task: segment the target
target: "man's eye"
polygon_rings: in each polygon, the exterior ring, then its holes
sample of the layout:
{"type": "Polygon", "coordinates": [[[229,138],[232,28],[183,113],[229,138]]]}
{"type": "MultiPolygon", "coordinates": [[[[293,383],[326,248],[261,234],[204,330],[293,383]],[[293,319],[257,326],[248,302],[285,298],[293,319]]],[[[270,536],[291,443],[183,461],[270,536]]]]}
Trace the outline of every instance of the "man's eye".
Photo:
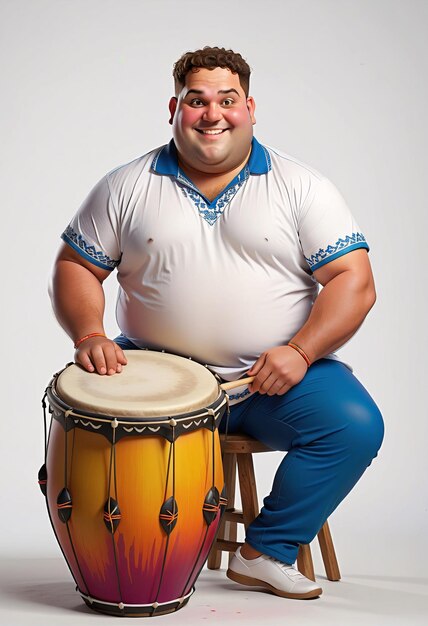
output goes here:
{"type": "Polygon", "coordinates": [[[200,99],[196,98],[194,99],[192,99],[190,103],[192,105],[199,106],[203,105],[203,103],[200,99]]]}
{"type": "Polygon", "coordinates": [[[233,104],[233,100],[229,98],[223,101],[223,103],[224,105],[229,106],[233,104]]]}

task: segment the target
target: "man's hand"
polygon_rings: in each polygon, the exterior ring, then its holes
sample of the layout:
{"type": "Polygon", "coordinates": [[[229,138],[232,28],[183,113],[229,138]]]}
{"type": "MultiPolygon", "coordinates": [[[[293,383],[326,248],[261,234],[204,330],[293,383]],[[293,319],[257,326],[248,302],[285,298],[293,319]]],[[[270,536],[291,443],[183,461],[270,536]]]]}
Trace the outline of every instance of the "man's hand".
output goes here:
{"type": "Polygon", "coordinates": [[[122,370],[122,366],[127,364],[127,360],[123,351],[114,341],[104,337],[92,337],[82,342],[75,352],[75,362],[79,364],[85,369],[90,372],[96,371],[100,375],[120,373],[122,370]]]}
{"type": "Polygon", "coordinates": [[[292,387],[301,381],[304,377],[307,371],[308,367],[304,359],[295,349],[288,346],[280,346],[269,349],[263,353],[248,372],[248,376],[257,376],[249,387],[250,391],[270,395],[283,395],[292,387]]]}

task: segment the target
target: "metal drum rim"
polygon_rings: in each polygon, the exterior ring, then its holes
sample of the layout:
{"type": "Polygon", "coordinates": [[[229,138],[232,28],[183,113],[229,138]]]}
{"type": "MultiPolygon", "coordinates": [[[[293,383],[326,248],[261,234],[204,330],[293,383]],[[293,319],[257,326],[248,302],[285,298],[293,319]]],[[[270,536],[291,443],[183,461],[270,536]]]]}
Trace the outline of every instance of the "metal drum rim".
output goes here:
{"type": "Polygon", "coordinates": [[[170,424],[172,420],[179,423],[198,418],[216,414],[227,402],[227,393],[218,386],[219,393],[216,399],[210,404],[190,412],[172,415],[156,416],[122,416],[110,415],[102,413],[92,413],[91,411],[81,410],[70,405],[63,400],[58,394],[56,387],[56,381],[59,376],[66,368],[63,369],[54,375],[46,389],[46,393],[50,406],[79,419],[89,419],[100,422],[111,423],[116,420],[118,425],[134,425],[132,426],[155,424],[170,424]]]}

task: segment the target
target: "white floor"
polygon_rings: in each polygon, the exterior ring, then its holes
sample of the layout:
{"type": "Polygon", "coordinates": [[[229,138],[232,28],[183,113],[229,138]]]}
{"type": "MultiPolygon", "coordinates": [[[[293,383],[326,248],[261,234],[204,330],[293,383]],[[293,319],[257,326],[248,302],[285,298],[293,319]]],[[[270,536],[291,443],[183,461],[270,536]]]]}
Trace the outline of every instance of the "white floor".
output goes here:
{"type": "MultiPolygon", "coordinates": [[[[256,625],[323,626],[428,626],[428,579],[406,577],[406,571],[397,569],[394,576],[381,576],[356,574],[345,576],[338,583],[327,581],[323,575],[316,575],[324,590],[323,595],[317,599],[304,601],[283,599],[266,592],[248,589],[227,579],[224,568],[218,571],[203,570],[197,582],[196,591],[186,607],[175,613],[154,618],[156,624],[190,625],[208,623],[227,625],[243,623],[256,625]]],[[[74,589],[74,584],[62,557],[31,559],[19,558],[2,560],[0,571],[0,626],[32,625],[37,626],[77,624],[81,626],[115,622],[115,618],[95,613],[88,609],[74,589]]]]}

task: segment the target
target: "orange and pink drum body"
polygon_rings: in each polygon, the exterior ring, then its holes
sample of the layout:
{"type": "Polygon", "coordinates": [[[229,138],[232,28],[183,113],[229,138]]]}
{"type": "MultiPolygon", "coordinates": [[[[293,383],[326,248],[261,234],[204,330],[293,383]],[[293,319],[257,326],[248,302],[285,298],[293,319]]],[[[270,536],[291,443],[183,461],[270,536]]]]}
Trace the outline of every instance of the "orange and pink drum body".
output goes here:
{"type": "MultiPolygon", "coordinates": [[[[155,370],[174,367],[190,368],[188,360],[170,355],[145,352],[133,354],[122,374],[109,378],[86,373],[74,364],[54,377],[46,392],[52,418],[46,450],[46,463],[39,476],[54,531],[81,595],[90,608],[110,614],[152,616],[174,611],[185,605],[194,590],[194,585],[212,547],[226,503],[220,445],[217,428],[227,404],[227,398],[215,379],[204,367],[191,362],[190,375],[201,373],[209,389],[201,392],[196,382],[197,393],[190,411],[183,412],[190,402],[178,398],[175,409],[168,398],[177,391],[178,380],[168,381],[172,391],[165,390],[159,403],[153,396],[150,379],[138,383],[138,371],[155,370]],[[123,383],[124,409],[105,412],[106,407],[99,408],[99,396],[114,379],[116,387],[123,383]],[[99,383],[102,378],[101,392],[96,391],[94,405],[84,397],[80,408],[74,398],[80,389],[85,397],[87,383],[99,383]],[[72,378],[72,397],[66,397],[67,377],[72,378]],[[132,390],[125,388],[132,375],[132,390]]],[[[172,372],[180,380],[187,372],[172,372]]],[[[192,395],[191,383],[185,394],[192,395]]]]}

